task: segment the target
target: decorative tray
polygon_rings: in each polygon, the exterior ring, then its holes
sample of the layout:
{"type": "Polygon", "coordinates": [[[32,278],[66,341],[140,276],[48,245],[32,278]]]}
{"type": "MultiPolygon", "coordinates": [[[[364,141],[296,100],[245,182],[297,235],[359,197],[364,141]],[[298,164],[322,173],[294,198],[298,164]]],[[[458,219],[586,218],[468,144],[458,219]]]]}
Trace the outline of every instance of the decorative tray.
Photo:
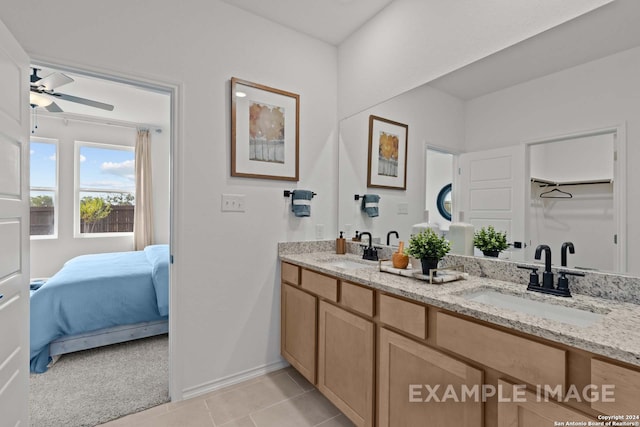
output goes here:
{"type": "Polygon", "coordinates": [[[459,280],[463,280],[468,278],[468,273],[464,273],[464,265],[457,265],[435,269],[431,269],[429,275],[424,275],[421,270],[408,268],[404,269],[394,268],[390,260],[379,260],[379,271],[390,273],[407,277],[415,278],[419,280],[425,281],[431,284],[441,284],[459,280]]]}

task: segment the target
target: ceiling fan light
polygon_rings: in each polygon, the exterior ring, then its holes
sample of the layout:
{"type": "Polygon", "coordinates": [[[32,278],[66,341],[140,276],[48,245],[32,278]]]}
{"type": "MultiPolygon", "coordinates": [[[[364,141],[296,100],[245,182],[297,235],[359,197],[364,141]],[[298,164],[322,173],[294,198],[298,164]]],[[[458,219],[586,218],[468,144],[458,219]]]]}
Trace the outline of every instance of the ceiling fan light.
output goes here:
{"type": "Polygon", "coordinates": [[[53,102],[54,101],[37,93],[31,92],[30,93],[30,104],[39,107],[46,107],[52,104],[53,102]]]}

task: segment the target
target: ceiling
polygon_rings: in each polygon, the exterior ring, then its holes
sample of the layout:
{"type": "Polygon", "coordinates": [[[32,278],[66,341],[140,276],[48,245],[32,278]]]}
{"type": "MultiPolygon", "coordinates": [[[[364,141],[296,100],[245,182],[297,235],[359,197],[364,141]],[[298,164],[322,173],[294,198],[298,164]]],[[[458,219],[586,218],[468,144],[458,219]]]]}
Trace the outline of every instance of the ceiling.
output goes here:
{"type": "MultiPolygon", "coordinates": [[[[428,83],[461,99],[467,100],[640,45],[640,0],[618,0],[591,12],[428,83]]],[[[247,10],[333,44],[340,42],[393,0],[268,0],[221,0],[227,3],[247,10]]],[[[170,101],[168,95],[128,85],[64,71],[66,75],[74,79],[72,83],[59,87],[56,91],[115,105],[114,111],[110,112],[62,100],[55,100],[66,113],[96,117],[106,120],[123,121],[168,128],[170,113],[170,101]]],[[[44,77],[56,70],[40,67],[39,76],[44,77]]],[[[62,112],[49,115],[64,115],[62,112]]]]}
{"type": "Polygon", "coordinates": [[[428,84],[463,100],[469,100],[502,89],[632,48],[640,45],[640,0],[618,0],[572,20],[432,81],[428,84]]]}
{"type": "MultiPolygon", "coordinates": [[[[38,108],[38,113],[43,115],[72,118],[94,117],[104,121],[136,123],[142,125],[151,125],[158,128],[168,128],[170,119],[170,99],[169,95],[125,84],[63,71],[64,74],[72,78],[73,82],[56,88],[55,92],[76,96],[114,105],[114,111],[108,111],[58,99],[54,100],[65,113],[50,113],[42,108],[38,108]]],[[[39,77],[45,77],[58,70],[37,66],[39,77]]]]}
{"type": "Polygon", "coordinates": [[[265,18],[297,31],[321,40],[333,45],[338,45],[370,19],[394,0],[256,0],[221,0],[224,2],[265,18]]]}

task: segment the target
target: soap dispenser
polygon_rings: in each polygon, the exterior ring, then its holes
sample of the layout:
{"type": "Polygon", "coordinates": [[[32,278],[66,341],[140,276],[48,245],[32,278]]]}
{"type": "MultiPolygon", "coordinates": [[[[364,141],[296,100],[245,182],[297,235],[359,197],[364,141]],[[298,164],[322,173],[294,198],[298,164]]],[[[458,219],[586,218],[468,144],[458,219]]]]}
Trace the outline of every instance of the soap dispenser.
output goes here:
{"type": "Polygon", "coordinates": [[[340,231],[339,239],[338,237],[336,240],[336,254],[345,254],[346,252],[346,240],[343,236],[343,231],[340,231]]]}

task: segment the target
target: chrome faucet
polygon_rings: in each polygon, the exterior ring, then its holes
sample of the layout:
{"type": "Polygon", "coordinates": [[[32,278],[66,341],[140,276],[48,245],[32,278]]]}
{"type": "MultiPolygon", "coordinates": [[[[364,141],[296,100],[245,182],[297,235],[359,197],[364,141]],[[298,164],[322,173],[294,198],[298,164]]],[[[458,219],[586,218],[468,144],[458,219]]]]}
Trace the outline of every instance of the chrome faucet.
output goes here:
{"type": "Polygon", "coordinates": [[[572,242],[565,242],[562,244],[561,251],[561,266],[566,268],[567,264],[567,248],[571,254],[574,254],[575,252],[574,246],[572,242]]]}
{"type": "Polygon", "coordinates": [[[538,245],[535,252],[535,259],[540,261],[542,252],[543,250],[545,253],[545,270],[543,274],[543,280],[542,287],[548,289],[553,289],[554,283],[553,274],[551,270],[551,248],[547,245],[538,245]]]}
{"type": "Polygon", "coordinates": [[[400,239],[399,238],[399,235],[397,231],[389,231],[387,234],[386,245],[389,246],[390,244],[390,236],[393,234],[395,234],[396,238],[400,239]]]}

